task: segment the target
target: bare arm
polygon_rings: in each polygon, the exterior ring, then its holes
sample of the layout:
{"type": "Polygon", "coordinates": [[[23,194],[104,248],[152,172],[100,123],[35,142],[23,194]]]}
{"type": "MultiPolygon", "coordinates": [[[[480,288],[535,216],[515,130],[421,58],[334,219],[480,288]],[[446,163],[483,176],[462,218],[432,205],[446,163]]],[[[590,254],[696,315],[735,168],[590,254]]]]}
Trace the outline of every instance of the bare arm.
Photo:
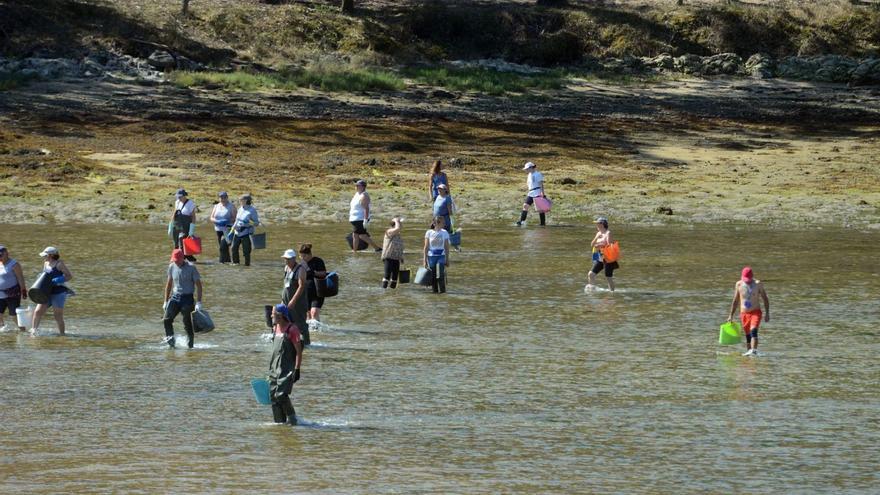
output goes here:
{"type": "Polygon", "coordinates": [[[450,261],[450,253],[451,255],[450,242],[448,238],[446,238],[444,246],[446,255],[445,258],[445,265],[448,266],[450,261]]]}
{"type": "Polygon", "coordinates": [[[763,301],[765,313],[765,322],[770,322],[770,304],[769,299],[764,288],[762,283],[761,288],[760,295],[763,301]]]}
{"type": "Polygon", "coordinates": [[[597,246],[597,240],[599,236],[599,235],[598,231],[597,233],[592,240],[590,244],[591,249],[592,248],[597,246]]]}
{"type": "Polygon", "coordinates": [[[23,276],[23,272],[21,268],[20,264],[16,263],[13,268],[14,273],[21,291],[22,297],[27,300],[27,289],[24,277],[23,276]]]}
{"type": "Polygon", "coordinates": [[[169,276],[167,280],[164,292],[164,301],[166,302],[169,300],[171,292],[172,286],[172,278],[169,276]]]}
{"type": "Polygon", "coordinates": [[[217,205],[214,205],[214,207],[212,209],[209,219],[211,223],[216,223],[217,221],[217,219],[215,215],[217,207],[217,205]]]}
{"type": "Polygon", "coordinates": [[[394,226],[386,231],[386,232],[389,236],[393,236],[401,232],[402,226],[401,222],[396,218],[395,217],[392,221],[394,222],[394,226]]]}
{"type": "Polygon", "coordinates": [[[735,292],[733,300],[731,304],[728,321],[732,321],[733,318],[740,300],[740,296],[738,286],[735,286],[735,292]]]}
{"type": "Polygon", "coordinates": [[[428,198],[429,202],[434,200],[433,199],[433,174],[429,174],[429,178],[427,187],[428,193],[428,198]]]}
{"type": "Polygon", "coordinates": [[[294,342],[295,352],[296,353],[295,360],[295,369],[300,370],[302,362],[303,350],[303,345],[301,341],[296,341],[298,342],[294,342]]]}
{"type": "Polygon", "coordinates": [[[370,215],[370,198],[368,194],[364,193],[362,200],[362,204],[364,208],[365,214],[365,221],[369,221],[371,216],[370,215]]]}
{"type": "Polygon", "coordinates": [[[65,277],[65,281],[70,281],[73,277],[71,273],[64,262],[59,260],[58,264],[56,266],[62,273],[65,277]]]}

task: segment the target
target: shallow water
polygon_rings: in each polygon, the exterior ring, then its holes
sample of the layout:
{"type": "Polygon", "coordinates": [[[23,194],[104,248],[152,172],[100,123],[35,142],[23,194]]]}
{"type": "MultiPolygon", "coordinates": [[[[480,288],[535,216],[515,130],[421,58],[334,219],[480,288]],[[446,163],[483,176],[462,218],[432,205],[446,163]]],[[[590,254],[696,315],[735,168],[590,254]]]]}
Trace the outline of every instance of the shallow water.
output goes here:
{"type": "MultiPolygon", "coordinates": [[[[199,264],[206,290],[205,303],[219,329],[197,338],[195,350],[163,348],[160,308],[168,248],[159,227],[3,226],[3,239],[32,281],[39,265],[36,254],[47,242],[59,247],[74,274],[77,295],[68,301],[68,337],[0,334],[0,493],[831,493],[877,493],[880,446],[880,387],[877,234],[838,230],[780,231],[733,227],[617,228],[622,253],[617,292],[583,293],[591,227],[516,228],[503,225],[474,226],[464,231],[464,251],[453,256],[447,295],[435,295],[411,285],[383,292],[378,254],[345,252],[342,224],[324,230],[296,225],[269,230],[269,250],[258,251],[252,268],[199,264]],[[265,373],[270,351],[261,306],[279,299],[282,249],[304,240],[341,276],[341,293],[325,304],[322,327],[307,350],[294,401],[303,424],[295,428],[271,425],[271,411],[253,400],[249,380],[265,373]],[[769,289],[773,319],[761,329],[761,358],[742,358],[742,349],[717,346],[717,332],[731,301],[733,285],[743,264],[751,264],[769,289]]],[[[411,261],[418,261],[423,229],[407,226],[406,245],[411,261]]]]}

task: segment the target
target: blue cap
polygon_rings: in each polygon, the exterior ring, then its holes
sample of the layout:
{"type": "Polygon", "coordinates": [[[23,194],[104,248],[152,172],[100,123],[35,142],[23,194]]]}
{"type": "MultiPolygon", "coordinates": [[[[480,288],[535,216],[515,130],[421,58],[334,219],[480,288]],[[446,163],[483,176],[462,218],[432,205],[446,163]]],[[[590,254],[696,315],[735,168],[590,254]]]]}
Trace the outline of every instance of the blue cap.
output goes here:
{"type": "Polygon", "coordinates": [[[188,195],[185,189],[181,188],[180,190],[179,188],[176,194],[178,196],[188,196],[188,195]]]}
{"type": "Polygon", "coordinates": [[[282,314],[289,322],[291,319],[288,307],[284,304],[279,303],[275,307],[276,312],[282,314]]]}

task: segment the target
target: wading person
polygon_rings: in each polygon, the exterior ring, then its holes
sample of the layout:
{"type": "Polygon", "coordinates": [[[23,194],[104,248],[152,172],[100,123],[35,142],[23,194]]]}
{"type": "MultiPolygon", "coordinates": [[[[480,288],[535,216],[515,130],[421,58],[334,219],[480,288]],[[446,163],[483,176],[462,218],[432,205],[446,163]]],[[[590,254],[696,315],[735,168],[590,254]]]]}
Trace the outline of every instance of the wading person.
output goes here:
{"type": "Polygon", "coordinates": [[[729,322],[733,320],[737,307],[739,307],[742,329],[746,339],[746,351],[743,356],[758,356],[758,332],[762,316],[765,322],[770,322],[770,303],[764,287],[761,281],[754,279],[753,272],[750,267],[744,267],[741,273],[741,279],[735,283],[735,292],[727,321],[729,322]],[[763,313],[761,307],[763,301],[763,313]]]}
{"type": "Polygon", "coordinates": [[[363,179],[356,182],[356,191],[352,198],[350,205],[349,220],[353,228],[352,233],[352,252],[357,252],[357,248],[359,243],[359,239],[364,241],[378,252],[382,249],[372,240],[366,229],[365,223],[368,223],[370,219],[370,197],[366,190],[366,183],[363,179]]]}
{"type": "Polygon", "coordinates": [[[428,189],[431,202],[433,203],[439,194],[438,189],[441,184],[448,186],[449,185],[447,175],[442,170],[442,163],[440,160],[436,160],[433,164],[430,173],[428,185],[428,189]]]}
{"type": "Polygon", "coordinates": [[[234,205],[229,201],[227,192],[223,191],[218,194],[219,200],[213,207],[210,217],[210,221],[214,224],[214,228],[219,246],[219,263],[227,263],[231,262],[230,251],[230,246],[226,235],[235,223],[237,211],[234,205]]]}
{"type": "Polygon", "coordinates": [[[443,217],[444,219],[445,230],[450,234],[454,233],[454,229],[451,216],[455,214],[455,209],[454,202],[449,194],[448,185],[442,184],[437,187],[439,193],[433,204],[433,217],[443,217]]]}
{"type": "Polygon", "coordinates": [[[306,268],[304,264],[297,262],[297,253],[292,249],[287,249],[281,257],[285,260],[284,279],[284,284],[281,295],[282,303],[288,308],[290,321],[300,329],[304,345],[310,345],[310,337],[306,320],[309,313],[309,307],[306,280],[306,268]]]}
{"type": "Polygon", "coordinates": [[[394,217],[391,222],[391,227],[385,231],[383,242],[383,248],[381,258],[384,264],[384,274],[382,282],[382,288],[384,289],[389,287],[393,289],[397,287],[401,265],[404,261],[404,247],[401,235],[402,227],[402,220],[398,217],[394,217]]]}
{"type": "Polygon", "coordinates": [[[192,320],[192,312],[201,309],[202,289],[199,272],[194,265],[185,260],[182,250],[176,249],[172,252],[171,261],[167,270],[167,280],[165,285],[163,306],[164,314],[163,320],[166,337],[163,341],[171,348],[175,347],[173,323],[178,314],[182,314],[183,323],[188,339],[187,344],[189,349],[194,347],[194,336],[192,320]]]}
{"type": "Polygon", "coordinates": [[[323,279],[327,274],[325,263],[321,258],[312,255],[312,244],[302,244],[299,249],[299,253],[306,266],[306,273],[307,295],[309,309],[307,319],[319,320],[320,312],[324,302],[324,297],[318,297],[316,279],[323,279]]]}
{"type": "MultiPolygon", "coordinates": [[[[534,198],[544,196],[544,175],[537,171],[536,165],[532,162],[527,162],[522,169],[527,172],[527,194],[523,204],[519,221],[515,224],[519,226],[524,224],[526,220],[530,206],[534,204],[534,198]]],[[[546,214],[539,211],[540,225],[546,225],[546,214]]]]}
{"type": "MultiPolygon", "coordinates": [[[[186,190],[181,188],[177,192],[174,207],[171,218],[171,233],[175,249],[182,249],[183,238],[194,235],[195,224],[196,220],[196,205],[188,196],[186,190]]],[[[195,257],[187,256],[187,260],[195,261],[195,257]]]]}
{"type": "Polygon", "coordinates": [[[300,370],[302,362],[303,346],[299,329],[291,321],[288,309],[284,304],[277,304],[272,310],[273,330],[273,348],[269,366],[270,399],[272,404],[273,418],[275,423],[287,423],[291,425],[297,425],[296,413],[290,397],[294,383],[300,379],[300,370]]]}
{"type": "Polygon", "coordinates": [[[432,278],[432,289],[434,293],[446,293],[446,271],[449,265],[450,237],[448,233],[444,228],[444,221],[443,217],[435,217],[432,228],[426,231],[424,239],[423,254],[423,265],[431,270],[432,278]]]}
{"type": "Polygon", "coordinates": [[[67,297],[73,292],[64,284],[73,278],[71,273],[67,266],[60,258],[60,253],[56,247],[46,247],[39,255],[44,258],[43,273],[47,273],[52,283],[50,293],[49,302],[36,305],[33,317],[32,333],[36,333],[43,317],[49,307],[53,307],[53,315],[60,334],[65,335],[64,308],[67,297]]]}
{"type": "Polygon", "coordinates": [[[244,266],[250,266],[252,247],[251,236],[254,234],[256,226],[260,225],[260,222],[257,210],[252,204],[252,196],[249,194],[243,194],[240,199],[240,206],[237,211],[235,220],[233,224],[232,263],[236,265],[240,263],[239,248],[241,246],[245,261],[244,266]]]}
{"type": "MultiPolygon", "coordinates": [[[[13,318],[13,327],[15,326],[17,317],[16,310],[21,304],[21,299],[27,299],[27,292],[26,285],[21,266],[16,260],[10,257],[8,250],[5,246],[0,245],[0,328],[5,327],[4,312],[7,312],[13,318]]],[[[27,329],[19,326],[19,331],[24,331],[27,329]]]]}
{"type": "Polygon", "coordinates": [[[605,261],[602,254],[602,248],[611,245],[614,241],[611,232],[608,227],[608,221],[605,217],[600,217],[595,220],[597,231],[590,244],[593,264],[591,269],[588,273],[588,284],[586,288],[589,290],[594,288],[596,284],[596,275],[603,270],[608,284],[609,290],[615,291],[615,284],[613,278],[613,271],[619,267],[618,261],[608,262],[605,261]]]}

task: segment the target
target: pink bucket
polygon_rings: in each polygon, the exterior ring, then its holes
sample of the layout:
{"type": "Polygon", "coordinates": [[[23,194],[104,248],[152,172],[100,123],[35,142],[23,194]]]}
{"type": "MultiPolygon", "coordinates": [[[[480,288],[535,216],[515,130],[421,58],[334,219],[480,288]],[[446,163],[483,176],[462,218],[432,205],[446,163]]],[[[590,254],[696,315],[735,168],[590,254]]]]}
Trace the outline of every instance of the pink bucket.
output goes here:
{"type": "Polygon", "coordinates": [[[550,211],[552,206],[552,202],[548,198],[540,196],[534,198],[534,204],[537,211],[541,213],[546,213],[550,211]]]}

